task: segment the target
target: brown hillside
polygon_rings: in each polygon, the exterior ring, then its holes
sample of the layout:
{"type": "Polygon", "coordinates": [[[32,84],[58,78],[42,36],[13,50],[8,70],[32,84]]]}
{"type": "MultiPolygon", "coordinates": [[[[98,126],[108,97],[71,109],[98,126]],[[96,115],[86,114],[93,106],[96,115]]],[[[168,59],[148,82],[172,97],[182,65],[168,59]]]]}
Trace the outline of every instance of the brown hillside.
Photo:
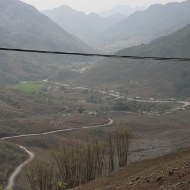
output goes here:
{"type": "Polygon", "coordinates": [[[114,173],[111,175],[102,179],[100,179],[89,184],[76,188],[74,189],[77,190],[134,190],[190,190],[190,151],[185,151],[187,152],[183,152],[172,154],[162,157],[150,160],[148,160],[132,164],[126,169],[123,169],[118,172],[114,173]]]}

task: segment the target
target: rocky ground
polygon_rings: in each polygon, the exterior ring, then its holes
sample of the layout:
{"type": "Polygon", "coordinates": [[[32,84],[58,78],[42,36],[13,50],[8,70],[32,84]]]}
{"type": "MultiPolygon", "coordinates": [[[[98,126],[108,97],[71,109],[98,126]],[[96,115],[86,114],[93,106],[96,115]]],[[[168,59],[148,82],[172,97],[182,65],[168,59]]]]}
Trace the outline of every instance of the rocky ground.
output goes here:
{"type": "Polygon", "coordinates": [[[75,188],[75,190],[127,190],[169,190],[190,190],[190,151],[185,152],[180,152],[176,154],[172,154],[154,159],[150,160],[142,161],[134,164],[130,164],[127,169],[123,169],[118,172],[112,174],[111,176],[103,178],[81,187],[75,188]]]}

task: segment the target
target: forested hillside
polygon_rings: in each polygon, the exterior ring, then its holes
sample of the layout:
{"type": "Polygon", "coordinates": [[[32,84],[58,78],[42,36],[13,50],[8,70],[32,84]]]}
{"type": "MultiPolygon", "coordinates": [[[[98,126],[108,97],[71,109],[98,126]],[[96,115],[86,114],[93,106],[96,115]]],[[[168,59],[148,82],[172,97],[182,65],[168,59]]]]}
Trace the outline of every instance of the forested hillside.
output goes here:
{"type": "MultiPolygon", "coordinates": [[[[68,33],[63,29],[57,25],[47,17],[42,14],[33,7],[24,3],[20,1],[14,0],[0,0],[0,46],[8,48],[20,48],[39,49],[67,51],[76,51],[85,52],[92,49],[76,37],[68,33]]],[[[57,57],[40,55],[28,54],[19,54],[0,52],[1,57],[0,64],[0,83],[15,82],[21,80],[37,79],[41,79],[49,76],[51,72],[56,70],[56,64],[62,65],[72,60],[76,61],[76,58],[64,57],[57,57]]]]}
{"type": "MultiPolygon", "coordinates": [[[[145,60],[141,61],[140,60],[114,59],[112,60],[104,59],[98,66],[87,72],[85,76],[81,80],[89,84],[100,85],[104,86],[108,84],[113,86],[121,87],[125,88],[130,94],[156,96],[162,95],[167,96],[173,96],[177,95],[182,96],[188,96],[190,92],[189,81],[190,83],[190,78],[188,73],[190,72],[190,64],[187,62],[163,61],[165,62],[157,61],[149,61],[145,60]]],[[[122,55],[150,56],[179,57],[189,57],[190,41],[190,24],[184,28],[174,33],[164,37],[158,39],[151,42],[150,44],[133,47],[119,51],[117,54],[122,55]]]]}
{"type": "Polygon", "coordinates": [[[190,1],[189,0],[179,3],[180,2],[169,3],[164,5],[160,4],[156,4],[151,6],[143,11],[139,11],[133,14],[127,18],[118,23],[102,33],[101,39],[104,45],[116,47],[121,49],[127,47],[134,45],[138,45],[142,43],[146,43],[152,40],[162,36],[167,35],[178,30],[188,24],[190,24],[190,1]]]}

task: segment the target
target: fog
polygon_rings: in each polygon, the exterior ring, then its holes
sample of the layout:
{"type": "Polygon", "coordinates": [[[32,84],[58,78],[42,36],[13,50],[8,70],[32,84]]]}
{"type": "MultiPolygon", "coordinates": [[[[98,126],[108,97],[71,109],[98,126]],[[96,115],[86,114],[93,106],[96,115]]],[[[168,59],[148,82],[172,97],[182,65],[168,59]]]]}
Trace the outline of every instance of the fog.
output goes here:
{"type": "MultiPolygon", "coordinates": [[[[133,1],[129,0],[90,0],[92,1],[86,0],[44,0],[21,0],[27,3],[32,5],[41,10],[53,8],[63,5],[67,5],[70,6],[75,9],[87,12],[100,12],[108,10],[116,6],[121,5],[128,5],[134,7],[138,6],[143,7],[141,6],[146,7],[152,4],[159,3],[166,4],[164,3],[173,2],[177,0],[134,0],[133,1]]],[[[177,1],[182,2],[184,0],[179,0],[177,1]]]]}

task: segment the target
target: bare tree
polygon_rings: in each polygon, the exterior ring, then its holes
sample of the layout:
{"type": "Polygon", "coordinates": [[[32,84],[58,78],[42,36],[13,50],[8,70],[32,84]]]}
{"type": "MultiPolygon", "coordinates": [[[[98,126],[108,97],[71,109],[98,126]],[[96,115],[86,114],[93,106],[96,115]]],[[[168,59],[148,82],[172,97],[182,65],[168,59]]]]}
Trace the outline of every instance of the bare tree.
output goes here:
{"type": "Polygon", "coordinates": [[[57,177],[54,169],[53,166],[48,163],[40,161],[36,161],[26,168],[25,176],[32,190],[61,190],[65,189],[65,188],[64,184],[59,181],[57,177]]]}
{"type": "Polygon", "coordinates": [[[64,144],[57,150],[52,152],[52,159],[51,164],[43,162],[34,162],[31,166],[27,168],[26,176],[32,190],[61,190],[78,186],[86,183],[99,177],[114,171],[122,167],[126,167],[128,161],[129,139],[128,131],[122,128],[113,131],[108,134],[106,139],[102,140],[103,141],[88,142],[85,144],[72,143],[72,145],[64,144]]]}

